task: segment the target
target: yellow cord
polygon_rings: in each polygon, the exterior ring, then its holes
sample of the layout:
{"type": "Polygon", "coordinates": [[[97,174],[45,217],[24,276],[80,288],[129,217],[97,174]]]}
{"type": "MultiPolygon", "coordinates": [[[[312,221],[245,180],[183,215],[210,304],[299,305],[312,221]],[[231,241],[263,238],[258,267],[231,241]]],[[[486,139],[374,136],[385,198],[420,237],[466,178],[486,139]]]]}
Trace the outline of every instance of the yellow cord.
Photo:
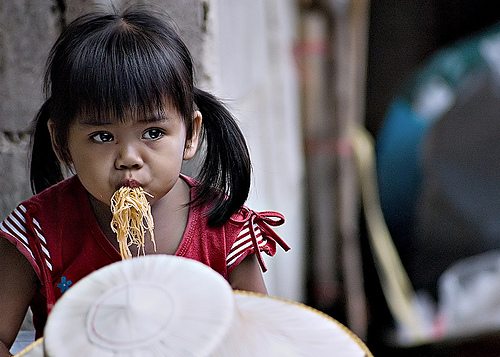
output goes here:
{"type": "Polygon", "coordinates": [[[375,152],[373,139],[366,129],[354,128],[350,136],[350,141],[353,147],[357,168],[363,206],[370,241],[379,272],[382,287],[390,309],[396,321],[411,333],[414,342],[425,342],[425,333],[417,312],[414,307],[412,301],[415,295],[411,282],[401,261],[386,224],[380,204],[377,181],[375,152]]]}

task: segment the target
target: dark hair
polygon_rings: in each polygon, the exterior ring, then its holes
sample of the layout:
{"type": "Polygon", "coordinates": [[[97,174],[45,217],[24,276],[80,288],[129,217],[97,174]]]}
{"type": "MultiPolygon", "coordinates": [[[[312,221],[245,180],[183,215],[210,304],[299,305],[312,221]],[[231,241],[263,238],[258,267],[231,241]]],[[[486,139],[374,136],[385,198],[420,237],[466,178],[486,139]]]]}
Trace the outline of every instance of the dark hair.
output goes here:
{"type": "Polygon", "coordinates": [[[247,200],[250,184],[251,168],[248,150],[242,134],[233,116],[219,100],[208,93],[194,87],[193,63],[188,49],[163,15],[137,8],[130,8],[121,14],[92,13],[80,17],[67,26],[50,51],[45,78],[45,90],[48,98],[35,118],[32,145],[30,178],[33,191],[37,193],[63,179],[62,169],[51,143],[47,122],[52,119],[55,130],[54,144],[62,161],[69,162],[67,143],[70,124],[80,115],[89,115],[100,123],[123,120],[127,112],[139,114],[161,111],[165,104],[165,98],[178,110],[186,124],[188,138],[192,129],[192,115],[195,103],[203,116],[202,138],[206,141],[206,155],[198,178],[199,183],[192,204],[210,204],[209,225],[221,225],[247,200]]]}

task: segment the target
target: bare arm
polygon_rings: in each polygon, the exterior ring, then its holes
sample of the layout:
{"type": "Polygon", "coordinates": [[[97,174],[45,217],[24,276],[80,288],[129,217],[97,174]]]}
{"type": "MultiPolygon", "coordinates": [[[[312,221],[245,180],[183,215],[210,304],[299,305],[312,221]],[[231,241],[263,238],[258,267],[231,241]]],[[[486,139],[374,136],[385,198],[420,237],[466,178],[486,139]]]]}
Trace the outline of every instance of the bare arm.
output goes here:
{"type": "Polygon", "coordinates": [[[233,289],[238,290],[242,290],[265,294],[267,294],[267,291],[260,267],[256,257],[254,254],[252,254],[244,258],[238,266],[230,273],[228,278],[231,285],[233,289]]]}
{"type": "Polygon", "coordinates": [[[0,343],[0,357],[8,357],[12,356],[9,351],[7,347],[1,342],[0,343]]]}
{"type": "Polygon", "coordinates": [[[15,339],[27,311],[29,304],[33,297],[37,286],[38,280],[36,275],[28,260],[16,249],[16,247],[4,238],[0,238],[0,339],[0,357],[10,356],[9,350],[15,339]]]}

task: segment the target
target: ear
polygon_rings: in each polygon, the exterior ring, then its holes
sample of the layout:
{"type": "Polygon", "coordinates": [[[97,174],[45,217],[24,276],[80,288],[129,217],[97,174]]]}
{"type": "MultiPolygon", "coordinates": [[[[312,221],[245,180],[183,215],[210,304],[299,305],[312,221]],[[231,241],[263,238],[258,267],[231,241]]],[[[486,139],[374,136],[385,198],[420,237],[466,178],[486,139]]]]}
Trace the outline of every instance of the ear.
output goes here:
{"type": "Polygon", "coordinates": [[[55,136],[56,138],[56,132],[55,128],[56,126],[52,119],[48,119],[47,125],[50,135],[52,147],[57,157],[60,162],[67,165],[71,164],[71,160],[70,158],[64,159],[64,156],[61,151],[56,142],[55,136]]]}
{"type": "Polygon", "coordinates": [[[202,124],[202,115],[200,111],[194,111],[193,115],[192,124],[192,130],[191,137],[186,139],[183,158],[185,160],[189,160],[194,157],[198,147],[199,142],[199,138],[202,124]]]}

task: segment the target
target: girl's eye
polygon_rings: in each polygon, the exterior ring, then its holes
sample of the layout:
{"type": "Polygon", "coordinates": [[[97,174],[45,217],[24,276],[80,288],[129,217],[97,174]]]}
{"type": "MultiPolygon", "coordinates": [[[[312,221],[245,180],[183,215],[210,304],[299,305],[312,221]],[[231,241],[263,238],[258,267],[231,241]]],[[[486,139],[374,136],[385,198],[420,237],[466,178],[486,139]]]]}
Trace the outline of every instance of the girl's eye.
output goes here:
{"type": "Polygon", "coordinates": [[[113,141],[113,139],[114,139],[112,134],[108,132],[98,132],[93,134],[92,134],[90,138],[94,141],[100,143],[104,143],[113,141]]]}
{"type": "Polygon", "coordinates": [[[164,135],[164,131],[158,128],[153,128],[148,130],[143,134],[143,138],[149,140],[156,140],[160,138],[164,135]]]}

